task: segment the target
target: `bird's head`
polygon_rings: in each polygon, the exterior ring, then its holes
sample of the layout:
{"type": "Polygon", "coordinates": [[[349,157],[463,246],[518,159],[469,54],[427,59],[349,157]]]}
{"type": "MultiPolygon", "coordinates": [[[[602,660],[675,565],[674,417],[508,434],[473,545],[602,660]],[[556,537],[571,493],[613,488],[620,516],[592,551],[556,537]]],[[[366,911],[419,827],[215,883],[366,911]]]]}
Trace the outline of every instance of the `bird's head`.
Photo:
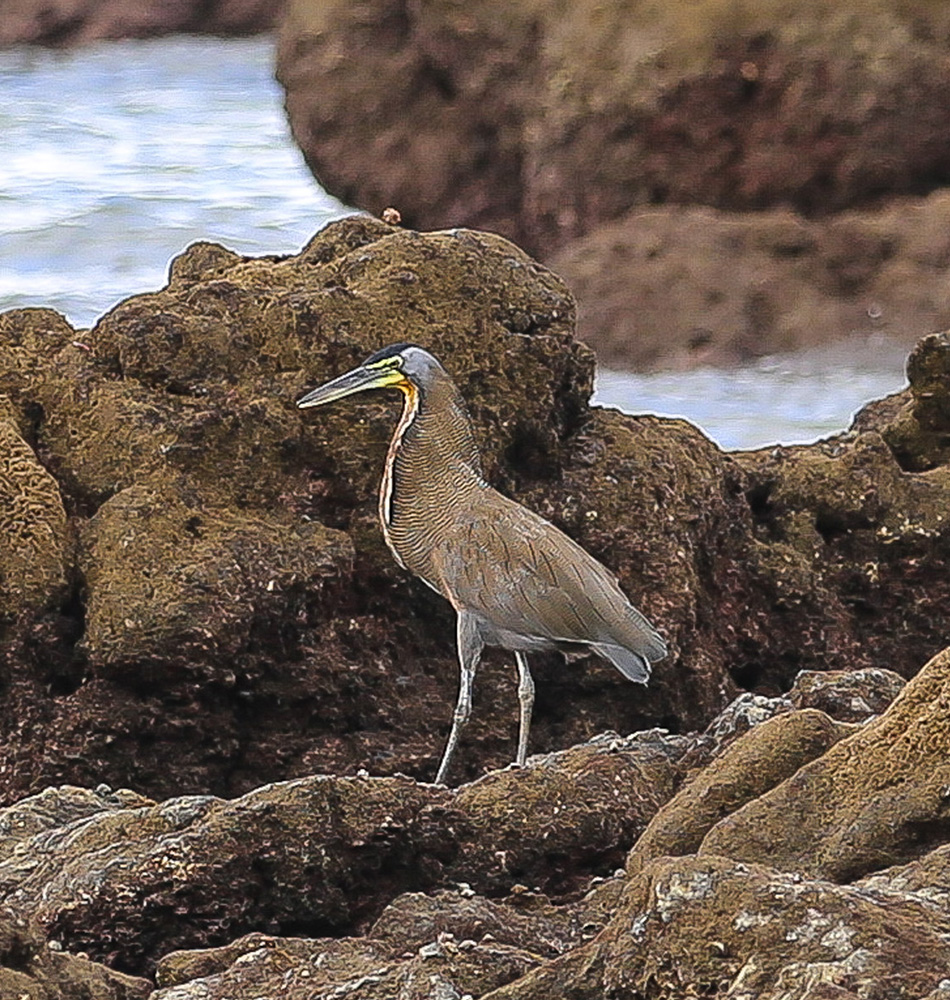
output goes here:
{"type": "Polygon", "coordinates": [[[425,391],[433,378],[444,371],[438,361],[420,346],[406,343],[399,343],[385,348],[372,355],[356,368],[316,388],[299,399],[296,405],[300,408],[308,408],[331,402],[356,393],[373,389],[389,387],[399,388],[408,395],[416,391],[425,391]]]}

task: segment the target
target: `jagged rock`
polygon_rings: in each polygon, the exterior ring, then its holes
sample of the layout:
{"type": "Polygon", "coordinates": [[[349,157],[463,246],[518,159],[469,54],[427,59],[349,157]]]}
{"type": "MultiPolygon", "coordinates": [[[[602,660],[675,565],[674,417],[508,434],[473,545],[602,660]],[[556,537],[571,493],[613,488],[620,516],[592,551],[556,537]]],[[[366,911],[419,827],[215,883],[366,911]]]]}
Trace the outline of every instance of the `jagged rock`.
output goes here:
{"type": "Polygon", "coordinates": [[[35,926],[9,909],[0,906],[0,996],[14,1000],[139,1000],[146,1000],[151,995],[152,985],[149,981],[116,972],[83,957],[52,949],[35,926]]]}
{"type": "MultiPolygon", "coordinates": [[[[657,725],[679,732],[701,729],[744,690],[771,712],[789,708],[788,692],[800,670],[889,669],[908,677],[945,642],[950,485],[944,464],[923,472],[904,471],[886,442],[898,410],[876,413],[872,425],[814,446],[725,455],[689,423],[588,408],[594,357],[572,338],[574,301],[561,280],[498,236],[461,231],[421,235],[360,216],[328,226],[292,257],[247,259],[210,243],[197,243],[173,262],[167,288],[123,301],[89,331],[76,331],[49,310],[20,310],[0,318],[3,412],[30,448],[37,476],[52,476],[71,521],[62,553],[49,546],[35,566],[61,564],[61,582],[33,612],[19,611],[0,640],[6,711],[0,719],[0,787],[9,798],[59,783],[130,785],[160,798],[182,793],[240,794],[263,783],[316,772],[432,775],[450,720],[457,682],[451,610],[396,567],[377,529],[376,494],[397,402],[364,400],[301,415],[293,403],[303,389],[353,365],[386,342],[410,339],[434,350],[454,374],[471,409],[489,480],[563,528],[615,571],[632,599],[664,630],[673,653],[643,690],[594,657],[566,664],[558,654],[531,658],[539,689],[531,750],[570,746],[606,729],[627,733],[657,725]]],[[[510,656],[491,652],[477,677],[475,715],[458,758],[461,779],[511,760],[516,717],[510,656]]],[[[920,400],[940,412],[940,341],[920,347],[920,400]]],[[[731,739],[725,716],[695,748],[695,768],[731,739]]]]}
{"type": "Polygon", "coordinates": [[[592,873],[614,870],[623,863],[622,846],[632,844],[662,804],[673,794],[680,777],[677,763],[687,743],[651,733],[622,738],[611,733],[569,750],[531,759],[529,768],[506,768],[461,787],[452,799],[431,805],[421,814],[418,834],[430,859],[444,866],[443,878],[471,882],[479,891],[497,893],[520,881],[560,894],[577,890],[578,874],[583,881],[592,873]]]}
{"type": "Polygon", "coordinates": [[[52,3],[41,0],[7,0],[0,26],[0,46],[31,44],[58,47],[90,43],[98,40],[150,37],[176,33],[205,33],[219,35],[246,35],[265,31],[274,26],[284,0],[215,0],[209,3],[196,0],[179,0],[163,3],[128,4],[120,0],[57,0],[52,3]]]}
{"type": "Polygon", "coordinates": [[[32,837],[102,813],[123,809],[152,805],[152,801],[125,788],[114,792],[105,784],[94,790],[69,786],[45,789],[42,793],[19,801],[0,810],[0,859],[6,861],[12,853],[25,854],[24,845],[32,837]]]}
{"type": "Polygon", "coordinates": [[[887,711],[801,769],[789,779],[721,820],[706,834],[700,849],[702,854],[726,856],[740,861],[765,863],[818,878],[852,880],[881,867],[917,857],[950,832],[950,763],[945,749],[950,720],[947,692],[950,681],[950,649],[933,658],[905,688],[887,711]]]}
{"type": "Polygon", "coordinates": [[[592,938],[607,920],[599,910],[608,894],[614,907],[620,891],[619,880],[602,883],[576,904],[557,907],[535,894],[523,890],[500,902],[483,898],[469,888],[427,896],[417,893],[398,896],[362,938],[342,940],[291,939],[252,934],[220,948],[171,953],[162,959],[155,973],[159,989],[151,1000],[270,998],[280,996],[311,998],[315,990],[359,993],[359,997],[399,1000],[414,998],[480,996],[503,984],[514,981],[549,958],[592,938]]]}
{"type": "MultiPolygon", "coordinates": [[[[907,373],[910,386],[899,397],[902,404],[897,411],[887,415],[881,432],[903,469],[911,471],[926,471],[947,463],[950,453],[950,331],[931,334],[921,339],[907,359],[907,373]]],[[[859,414],[855,423],[871,423],[869,419],[859,414]]]]}
{"type": "Polygon", "coordinates": [[[179,675],[190,671],[217,670],[227,663],[232,680],[258,645],[293,647],[299,640],[288,623],[312,620],[327,578],[350,580],[354,550],[347,535],[313,522],[255,512],[251,515],[218,506],[191,491],[165,492],[143,486],[131,486],[104,503],[84,527],[79,561],[88,592],[84,645],[92,665],[116,677],[127,671],[179,675]]]}
{"type": "MultiPolygon", "coordinates": [[[[898,995],[919,996],[943,980],[950,957],[947,917],[911,898],[890,893],[870,894],[858,888],[803,878],[760,865],[747,865],[716,856],[656,860],[628,885],[617,914],[595,946],[604,967],[603,985],[607,995],[628,995],[642,990],[649,996],[672,996],[688,988],[705,995],[773,999],[792,996],[857,996],[871,1000],[887,1000],[898,995]]],[[[509,995],[528,997],[529,991],[509,995]]]]}
{"type": "Polygon", "coordinates": [[[837,720],[845,722],[862,722],[885,711],[898,695],[906,684],[904,679],[889,669],[869,668],[864,670],[842,671],[803,671],[796,677],[795,682],[788,694],[789,703],[797,709],[819,709],[837,720]]]}
{"type": "Polygon", "coordinates": [[[65,592],[67,547],[66,515],[56,480],[39,463],[33,451],[20,435],[13,422],[0,417],[0,622],[14,618],[25,612],[48,606],[65,592]]]}
{"type": "Polygon", "coordinates": [[[627,861],[627,872],[635,874],[656,857],[696,853],[710,829],[722,819],[785,781],[848,734],[852,727],[834,721],[822,712],[810,708],[781,714],[754,727],[736,740],[663,805],[637,842],[627,861]]]}
{"type": "Polygon", "coordinates": [[[178,947],[218,946],[258,927],[309,933],[350,932],[378,916],[373,934],[399,954],[420,944],[406,935],[493,933],[506,946],[536,954],[557,954],[603,927],[619,887],[617,880],[604,883],[562,911],[530,887],[539,886],[577,897],[592,877],[612,870],[675,785],[677,759],[685,742],[647,734],[647,738],[605,739],[532,760],[527,768],[502,771],[455,791],[405,779],[315,777],[265,786],[231,802],[210,796],[184,796],[156,804],[127,792],[95,794],[69,788],[19,803],[1,814],[0,901],[37,920],[50,937],[136,972],[148,971],[160,955],[178,947]],[[398,893],[431,890],[464,881],[473,889],[428,901],[409,895],[397,910],[380,914],[398,893]],[[473,897],[473,892],[512,892],[504,907],[473,897]]]}
{"type": "Polygon", "coordinates": [[[468,941],[463,948],[450,934],[423,945],[415,955],[399,956],[373,939],[314,940],[270,937],[255,934],[222,948],[198,954],[184,953],[170,956],[159,970],[158,983],[176,983],[153,993],[150,1000],[309,1000],[314,997],[355,995],[368,1000],[425,1000],[483,995],[502,984],[518,978],[541,962],[537,956],[501,943],[468,941]]]}

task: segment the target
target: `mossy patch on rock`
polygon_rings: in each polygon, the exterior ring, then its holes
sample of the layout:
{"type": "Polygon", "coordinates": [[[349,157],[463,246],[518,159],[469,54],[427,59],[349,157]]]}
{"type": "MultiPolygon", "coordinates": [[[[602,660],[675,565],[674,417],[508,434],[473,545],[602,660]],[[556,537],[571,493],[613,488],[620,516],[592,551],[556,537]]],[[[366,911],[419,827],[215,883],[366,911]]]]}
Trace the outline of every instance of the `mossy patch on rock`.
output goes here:
{"type": "Polygon", "coordinates": [[[67,545],[66,515],[56,480],[41,465],[29,445],[23,440],[14,424],[0,414],[0,622],[45,606],[64,594],[67,574],[67,545]]]}
{"type": "Polygon", "coordinates": [[[913,859],[947,838],[950,827],[950,761],[947,754],[947,734],[950,729],[950,649],[932,659],[899,695],[888,711],[833,747],[779,785],[720,821],[704,838],[700,853],[727,856],[741,861],[767,863],[784,869],[837,880],[851,880],[876,869],[913,859]]]}
{"type": "Polygon", "coordinates": [[[347,578],[352,568],[353,550],[347,535],[316,523],[221,508],[192,491],[132,486],[113,497],[87,522],[81,538],[80,564],[87,590],[87,627],[83,641],[92,665],[116,676],[130,670],[139,675],[221,667],[227,662],[235,672],[256,645],[274,655],[282,644],[286,658],[299,657],[291,622],[305,622],[319,603],[327,579],[347,578]]]}

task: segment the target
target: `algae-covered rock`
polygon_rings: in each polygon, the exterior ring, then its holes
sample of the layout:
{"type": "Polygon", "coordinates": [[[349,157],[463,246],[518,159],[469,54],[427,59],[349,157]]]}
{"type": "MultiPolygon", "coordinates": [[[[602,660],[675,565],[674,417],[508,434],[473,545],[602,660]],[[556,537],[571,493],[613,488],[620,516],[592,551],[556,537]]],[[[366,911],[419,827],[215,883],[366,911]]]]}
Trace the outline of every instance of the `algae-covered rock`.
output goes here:
{"type": "Polygon", "coordinates": [[[39,462],[33,451],[20,435],[15,425],[0,412],[0,621],[18,616],[29,609],[42,608],[63,595],[66,586],[67,556],[66,516],[57,482],[39,462]]]}
{"type": "Polygon", "coordinates": [[[946,694],[950,685],[950,650],[943,651],[921,670],[884,714],[834,746],[779,785],[718,822],[706,835],[700,849],[702,854],[727,856],[740,861],[763,863],[820,878],[852,880],[873,870],[913,859],[946,837],[950,824],[947,790],[950,785],[950,759],[947,754],[947,734],[950,730],[950,705],[946,694]]]}
{"type": "Polygon", "coordinates": [[[950,458],[950,332],[945,331],[924,336],[907,359],[908,390],[901,394],[903,405],[884,425],[881,432],[903,468],[914,471],[925,471],[947,463],[950,458]]]}
{"type": "Polygon", "coordinates": [[[123,974],[80,956],[51,949],[35,924],[27,920],[14,909],[0,906],[0,996],[14,1000],[132,1000],[145,1000],[152,995],[152,984],[148,980],[123,974]]]}
{"type": "Polygon", "coordinates": [[[429,842],[428,853],[444,867],[445,875],[459,881],[469,881],[481,891],[496,892],[520,881],[560,894],[577,889],[578,876],[614,870],[622,863],[625,850],[674,791],[680,775],[675,765],[685,748],[684,741],[666,739],[655,733],[643,733],[624,739],[610,733],[582,746],[531,760],[528,768],[497,771],[461,788],[450,802],[428,807],[420,817],[420,837],[429,842]]]}
{"type": "Polygon", "coordinates": [[[183,672],[209,666],[239,670],[253,642],[271,646],[284,643],[289,659],[296,640],[289,622],[305,622],[320,605],[326,579],[347,578],[352,568],[352,546],[346,534],[309,522],[257,512],[240,512],[218,507],[189,490],[160,491],[137,485],[126,489],[101,506],[82,532],[80,563],[88,590],[85,644],[91,663],[112,673],[133,669],[136,673],[183,672]]]}
{"type": "MultiPolygon", "coordinates": [[[[749,865],[713,856],[656,860],[629,883],[616,916],[595,946],[604,967],[603,986],[608,995],[677,996],[693,988],[699,995],[770,998],[797,996],[858,996],[874,1000],[889,1000],[896,995],[917,996],[939,985],[949,962],[946,915],[908,896],[885,893],[871,895],[859,888],[806,879],[762,865],[749,865]],[[826,993],[810,992],[825,987],[826,993]]],[[[508,995],[526,997],[533,995],[526,990],[508,995]]]]}
{"type": "Polygon", "coordinates": [[[781,0],[739,5],[712,0],[664,5],[582,2],[569,5],[487,2],[465,7],[439,1],[396,12],[380,0],[358,10],[342,0],[314,5],[305,0],[290,0],[281,26],[277,63],[293,134],[320,183],[346,202],[377,213],[394,204],[410,226],[476,225],[496,230],[541,253],[637,206],[687,202],[748,210],[790,203],[811,215],[875,201],[885,194],[918,194],[938,187],[947,170],[948,89],[950,74],[945,51],[950,28],[942,6],[929,2],[804,3],[781,0]]]}
{"type": "Polygon", "coordinates": [[[849,732],[850,727],[836,723],[823,713],[811,708],[779,715],[756,726],[734,742],[661,807],[637,842],[627,861],[627,871],[634,875],[655,857],[696,853],[709,830],[721,820],[792,776],[804,765],[820,756],[849,732]]]}

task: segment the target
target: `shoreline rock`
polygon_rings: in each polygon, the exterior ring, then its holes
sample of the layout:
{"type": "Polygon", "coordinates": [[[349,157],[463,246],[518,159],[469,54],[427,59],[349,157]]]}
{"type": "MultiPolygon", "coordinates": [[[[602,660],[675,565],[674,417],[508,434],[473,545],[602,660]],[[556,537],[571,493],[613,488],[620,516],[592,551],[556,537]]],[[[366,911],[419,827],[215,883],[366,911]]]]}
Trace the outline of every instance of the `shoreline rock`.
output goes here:
{"type": "Polygon", "coordinates": [[[320,185],[345,203],[378,214],[393,205],[413,228],[467,226],[492,230],[520,244],[566,278],[579,300],[579,332],[605,362],[629,369],[733,364],[843,338],[887,335],[909,348],[918,337],[950,325],[947,285],[950,100],[949,22],[941,6],[921,0],[908,2],[722,4],[716,0],[661,6],[582,1],[566,9],[551,4],[433,3],[396,9],[379,0],[355,9],[350,3],[289,0],[279,27],[276,70],[293,136],[320,185]]]}
{"type": "Polygon", "coordinates": [[[155,37],[177,33],[208,34],[226,36],[245,36],[272,30],[279,19],[284,0],[213,0],[209,3],[192,0],[158,3],[130,3],[118,0],[57,0],[53,3],[34,0],[6,0],[0,26],[0,48],[18,45],[34,45],[58,48],[86,45],[97,41],[155,37]]]}
{"type": "Polygon", "coordinates": [[[495,997],[662,995],[693,985],[775,1000],[809,981],[881,1000],[879,981],[937,1000],[947,964],[946,710],[950,540],[950,335],[932,334],[913,350],[907,391],[865,408],[850,430],[817,444],[726,455],[686,422],[589,408],[594,356],[573,337],[574,303],[563,281],[499,236],[462,230],[421,235],[358,216],[329,225],[294,257],[247,259],[210,244],[193,245],[173,263],[167,288],[123,301],[86,332],[46,309],[0,314],[0,430],[9,444],[2,487],[17,517],[0,536],[0,796],[0,901],[25,923],[0,934],[0,986],[45,982],[50,1000],[70,996],[69,975],[86,975],[95,1000],[139,1000],[158,976],[151,1000],[291,998],[352,987],[371,1000],[469,994],[495,997]],[[450,613],[393,565],[375,526],[376,489],[396,410],[388,399],[302,416],[293,405],[300,392],[390,342],[409,339],[435,351],[453,372],[469,404],[490,480],[557,523],[616,571],[627,591],[669,637],[672,653],[644,691],[594,661],[536,657],[538,696],[528,767],[490,770],[509,760],[516,727],[514,673],[505,655],[489,656],[476,681],[476,725],[462,743],[454,789],[428,785],[451,717],[457,679],[450,613]]]}

